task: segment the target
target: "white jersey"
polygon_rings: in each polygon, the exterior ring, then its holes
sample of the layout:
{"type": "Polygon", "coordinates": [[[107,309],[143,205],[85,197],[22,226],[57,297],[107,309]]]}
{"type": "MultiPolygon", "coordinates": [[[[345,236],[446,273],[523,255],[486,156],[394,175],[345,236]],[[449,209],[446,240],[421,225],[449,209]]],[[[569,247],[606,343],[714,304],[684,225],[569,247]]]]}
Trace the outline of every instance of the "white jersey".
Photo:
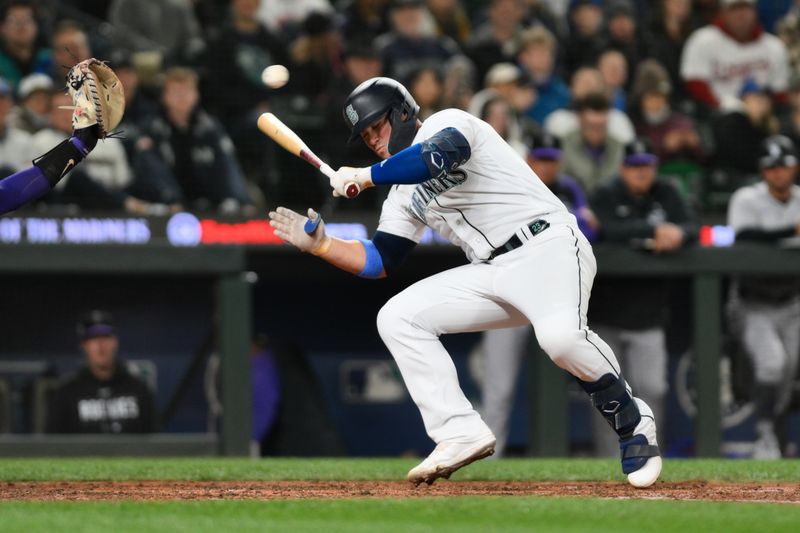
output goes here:
{"type": "Polygon", "coordinates": [[[791,189],[791,196],[787,202],[782,202],[773,197],[769,192],[767,184],[763,181],[752,185],[743,187],[736,191],[732,197],[728,209],[728,223],[736,232],[746,229],[777,230],[800,224],[800,186],[794,184],[791,189]]]}
{"type": "Polygon", "coordinates": [[[787,90],[788,82],[788,58],[785,46],[775,35],[764,32],[755,40],[744,43],[738,42],[714,25],[709,25],[695,31],[686,42],[681,61],[681,77],[685,80],[702,80],[708,83],[718,99],[737,97],[745,79],[752,78],[761,86],[768,87],[771,91],[781,92],[787,90]]]}
{"type": "Polygon", "coordinates": [[[539,218],[545,219],[552,224],[575,223],[575,219],[557,197],[545,186],[528,165],[495,131],[489,124],[461,110],[449,109],[434,114],[425,121],[412,142],[419,143],[448,127],[454,127],[465,137],[472,151],[468,161],[442,178],[434,178],[419,184],[394,185],[383,205],[378,230],[419,242],[427,225],[454,244],[461,247],[471,262],[476,263],[487,260],[494,249],[499,247],[528,224],[539,218]]]}

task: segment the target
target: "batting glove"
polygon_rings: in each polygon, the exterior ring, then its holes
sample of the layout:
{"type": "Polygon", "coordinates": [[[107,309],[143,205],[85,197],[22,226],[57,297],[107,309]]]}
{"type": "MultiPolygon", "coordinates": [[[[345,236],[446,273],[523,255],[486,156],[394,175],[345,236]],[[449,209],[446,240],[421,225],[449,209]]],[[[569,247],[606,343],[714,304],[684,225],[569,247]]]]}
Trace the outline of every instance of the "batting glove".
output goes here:
{"type": "Polygon", "coordinates": [[[358,188],[359,192],[363,190],[374,186],[371,177],[371,167],[358,168],[350,167],[340,167],[330,179],[330,184],[333,189],[333,197],[354,197],[347,194],[347,189],[350,184],[355,184],[358,188]]]}
{"type": "Polygon", "coordinates": [[[332,241],[325,231],[325,226],[319,214],[312,209],[308,208],[308,217],[302,215],[284,207],[278,207],[275,211],[269,212],[270,224],[274,229],[274,233],[283,240],[293,245],[303,252],[307,252],[317,256],[325,254],[331,246],[332,241]]]}

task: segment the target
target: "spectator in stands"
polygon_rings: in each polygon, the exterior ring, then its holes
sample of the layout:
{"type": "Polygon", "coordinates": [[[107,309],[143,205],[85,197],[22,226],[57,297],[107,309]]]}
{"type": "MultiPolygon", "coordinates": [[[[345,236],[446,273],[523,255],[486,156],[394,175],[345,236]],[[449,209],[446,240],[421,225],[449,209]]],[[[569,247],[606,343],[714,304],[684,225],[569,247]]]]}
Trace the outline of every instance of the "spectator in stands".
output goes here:
{"type": "Polygon", "coordinates": [[[754,0],[721,0],[720,17],[712,24],[696,30],[686,42],[681,62],[681,75],[692,98],[699,103],[711,108],[726,107],[726,100],[735,100],[746,80],[751,79],[772,92],[779,103],[785,102],[788,79],[788,59],[785,45],[775,36],[765,32],[758,22],[754,0]]]}
{"type": "Polygon", "coordinates": [[[789,12],[776,24],[776,32],[778,36],[784,44],[787,50],[787,55],[791,72],[800,72],[800,2],[795,1],[789,12]]]}
{"type": "Polygon", "coordinates": [[[567,75],[572,76],[580,68],[595,64],[599,55],[606,47],[606,41],[603,34],[603,0],[571,0],[569,11],[570,34],[565,44],[564,51],[564,59],[567,75]]]}
{"type": "Polygon", "coordinates": [[[522,24],[525,13],[523,0],[491,0],[488,12],[489,20],[476,28],[465,46],[465,52],[475,65],[476,69],[476,78],[479,82],[485,79],[486,74],[493,65],[503,62],[514,62],[513,52],[518,48],[517,43],[520,33],[523,28],[522,24]]]}
{"type": "Polygon", "coordinates": [[[687,115],[673,110],[670,103],[673,88],[667,70],[655,60],[648,59],[641,62],[637,71],[631,94],[632,114],[637,135],[646,138],[650,143],[661,164],[677,161],[690,161],[698,163],[703,161],[704,151],[693,119],[687,115]]]}
{"type": "Polygon", "coordinates": [[[471,26],[469,18],[462,4],[459,0],[427,0],[426,3],[427,8],[433,20],[436,34],[440,36],[447,36],[461,46],[465,45],[471,34],[471,26]]]}
{"type": "Polygon", "coordinates": [[[527,162],[543,183],[562,201],[569,211],[576,217],[579,228],[590,242],[595,240],[598,227],[598,221],[587,201],[586,195],[581,186],[574,178],[562,172],[562,156],[561,143],[557,137],[545,132],[539,132],[532,139],[532,146],[527,156],[527,162]]]}
{"type": "Polygon", "coordinates": [[[796,146],[800,145],[800,72],[795,72],[790,79],[789,84],[789,110],[780,117],[781,121],[780,132],[790,138],[796,146]]]}
{"type": "Polygon", "coordinates": [[[228,213],[235,213],[252,203],[230,139],[219,122],[199,106],[198,77],[192,70],[175,66],[165,73],[161,94],[162,111],[150,121],[143,136],[137,140],[134,167],[140,180],[136,192],[138,196],[147,200],[192,209],[216,209],[228,213]]]}
{"type": "Polygon", "coordinates": [[[536,26],[523,32],[520,37],[520,48],[517,54],[517,61],[524,70],[536,91],[536,98],[533,104],[525,111],[526,116],[540,125],[544,124],[545,119],[555,110],[566,107],[570,100],[569,88],[557,74],[555,70],[557,49],[557,42],[554,35],[543,26],[536,26]]]}
{"type": "Polygon", "coordinates": [[[131,374],[123,361],[117,357],[119,344],[115,325],[110,313],[100,310],[94,310],[81,318],[78,324],[78,336],[81,348],[85,356],[85,364],[76,375],[64,379],[55,392],[47,417],[48,433],[148,433],[155,430],[156,419],[154,395],[146,383],[131,374]]]}
{"type": "Polygon", "coordinates": [[[438,67],[452,57],[460,53],[458,45],[449,37],[427,35],[425,31],[425,9],[422,0],[393,0],[390,15],[392,31],[379,37],[375,42],[375,46],[381,51],[386,75],[408,84],[411,74],[424,67],[438,67]]]}
{"type": "MultiPolygon", "coordinates": [[[[578,128],[578,121],[576,112],[574,108],[576,104],[590,94],[595,93],[607,94],[607,89],[601,73],[596,68],[584,67],[575,72],[571,80],[570,88],[572,100],[571,108],[565,109],[559,109],[551,113],[547,118],[544,125],[544,129],[562,139],[569,133],[578,128]]],[[[608,124],[608,134],[623,144],[631,141],[635,137],[633,124],[625,113],[617,109],[612,108],[609,113],[608,124]]]]}
{"type": "Polygon", "coordinates": [[[123,48],[139,52],[153,52],[160,55],[162,65],[174,65],[193,64],[204,50],[205,44],[201,34],[201,30],[190,0],[113,0],[109,8],[109,20],[114,28],[114,39],[117,48],[123,48]]]}
{"type": "Polygon", "coordinates": [[[647,31],[642,34],[643,57],[655,59],[667,70],[673,90],[673,97],[675,102],[682,100],[685,95],[684,84],[680,73],[681,57],[685,43],[689,36],[696,28],[696,24],[692,16],[692,0],[660,0],[658,8],[653,11],[647,31]]]}
{"type": "Polygon", "coordinates": [[[37,155],[30,146],[30,135],[26,132],[6,123],[14,104],[11,87],[4,79],[0,78],[0,178],[6,177],[30,165],[30,161],[37,155]]]}
{"type": "MultiPolygon", "coordinates": [[[[482,400],[484,419],[497,439],[495,455],[499,457],[505,454],[509,429],[509,423],[520,365],[527,351],[531,327],[528,325],[519,327],[491,330],[482,333],[481,347],[484,357],[484,377],[482,385],[482,400]]],[[[546,133],[538,133],[532,140],[532,147],[527,156],[527,162],[542,181],[567,207],[570,212],[576,216],[580,229],[589,240],[593,240],[596,235],[597,219],[589,207],[585,195],[580,186],[573,178],[561,173],[561,150],[558,138],[546,133]]]]}
{"type": "Polygon", "coordinates": [[[353,42],[372,42],[377,37],[390,31],[387,6],[390,0],[350,0],[341,12],[341,32],[346,44],[353,42]]]}
{"type": "Polygon", "coordinates": [[[35,133],[48,125],[51,95],[54,89],[53,83],[50,77],[45,74],[37,73],[26,76],[21,81],[17,90],[19,104],[13,108],[8,118],[8,125],[31,134],[35,133]]]}
{"type": "Polygon", "coordinates": [[[249,176],[264,170],[264,160],[263,139],[256,126],[257,116],[267,111],[273,91],[264,84],[261,78],[265,68],[273,64],[286,65],[287,61],[284,44],[265,27],[256,17],[260,0],[230,0],[230,19],[217,39],[212,42],[207,55],[207,71],[204,98],[210,111],[221,120],[233,140],[243,167],[249,176]]]}
{"type": "Polygon", "coordinates": [[[527,148],[522,136],[522,131],[517,120],[516,115],[506,98],[490,89],[485,89],[474,96],[469,112],[490,124],[500,136],[522,156],[526,153],[527,148]]]}
{"type": "Polygon", "coordinates": [[[626,84],[627,86],[629,67],[625,56],[619,51],[612,49],[603,52],[598,59],[597,67],[603,77],[607,92],[612,104],[612,108],[625,112],[627,103],[626,84]]]}
{"type": "MultiPolygon", "coordinates": [[[[58,86],[64,85],[67,74],[73,65],[93,56],[88,36],[80,24],[71,20],[63,20],[57,24],[53,32],[51,40],[52,44],[52,66],[49,73],[58,86]]],[[[112,68],[116,68],[116,64],[111,64],[112,68]]]]}
{"type": "Polygon", "coordinates": [[[778,132],[779,122],[772,110],[772,99],[766,85],[761,85],[753,79],[747,79],[740,92],[741,105],[715,118],[712,123],[712,131],[716,148],[715,159],[715,167],[737,176],[753,176],[758,173],[758,158],[752,147],[758,146],[765,138],[778,132]]]}
{"type": "Polygon", "coordinates": [[[465,56],[459,55],[453,57],[444,64],[443,71],[443,100],[442,109],[453,108],[465,110],[467,109],[475,91],[475,68],[472,62],[465,56]]]}
{"type": "MultiPolygon", "coordinates": [[[[115,139],[107,139],[97,144],[92,153],[94,155],[60,181],[54,189],[44,199],[45,203],[58,204],[75,204],[84,208],[124,209],[128,213],[139,215],[161,214],[165,208],[158,206],[153,206],[132,196],[127,192],[133,183],[133,177],[122,141],[115,139]]],[[[70,109],[63,109],[72,105],[71,97],[60,89],[50,92],[48,127],[42,129],[33,135],[31,142],[34,153],[44,153],[51,147],[68,138],[72,132],[72,114],[70,109]]]]}
{"type": "Polygon", "coordinates": [[[416,102],[420,106],[420,110],[418,114],[419,120],[424,120],[434,113],[442,109],[441,105],[443,89],[443,82],[442,77],[438,69],[433,67],[424,67],[412,74],[409,80],[408,89],[416,102]]]}
{"type": "Polygon", "coordinates": [[[261,0],[258,15],[259,20],[274,34],[286,40],[291,40],[297,37],[308,17],[315,13],[331,17],[334,13],[329,0],[261,0]]]}
{"type": "MultiPolygon", "coordinates": [[[[752,361],[755,376],[754,399],[756,407],[756,440],[752,456],[757,459],[776,459],[783,456],[776,433],[781,433],[780,420],[785,413],[791,399],[798,368],[798,355],[800,351],[800,281],[797,277],[785,278],[767,278],[741,277],[734,282],[732,304],[733,312],[737,314],[741,325],[741,340],[752,361]]],[[[798,155],[794,142],[783,136],[771,136],[762,143],[758,159],[762,182],[739,189],[732,197],[728,210],[728,223],[735,230],[737,242],[757,242],[775,246],[783,239],[800,236],[800,188],[795,183],[798,167],[798,155]]]]}
{"type": "Polygon", "coordinates": [[[488,72],[484,81],[484,85],[487,89],[499,94],[507,101],[519,119],[521,119],[521,125],[528,129],[522,122],[527,120],[523,113],[533,103],[535,96],[534,90],[525,82],[522,71],[515,65],[508,63],[500,63],[493,66],[488,72]]]}
{"type": "Polygon", "coordinates": [[[562,171],[578,180],[585,191],[591,193],[597,186],[611,178],[616,172],[623,158],[624,146],[620,141],[608,134],[608,127],[610,103],[606,95],[602,93],[591,93],[576,103],[576,110],[579,127],[563,137],[562,144],[564,165],[562,171]]]}
{"type": "Polygon", "coordinates": [[[641,45],[634,8],[630,0],[611,0],[608,4],[606,15],[607,33],[606,48],[620,52],[624,57],[627,68],[631,72],[635,71],[641,58],[641,45]]]}
{"type": "Polygon", "coordinates": [[[52,62],[51,50],[38,44],[39,31],[34,4],[27,0],[11,0],[3,5],[0,20],[0,36],[2,40],[0,51],[0,76],[15,89],[24,76],[34,73],[49,73],[52,62]]]}
{"type": "MultiPolygon", "coordinates": [[[[625,156],[619,169],[619,175],[593,192],[590,203],[600,222],[600,241],[663,253],[673,252],[696,240],[698,231],[693,215],[676,188],[657,177],[658,159],[644,139],[638,139],[625,147],[625,156]]],[[[589,311],[589,320],[594,331],[608,339],[609,344],[618,356],[624,374],[652,409],[656,418],[664,420],[663,416],[668,385],[664,311],[667,307],[670,287],[664,279],[625,278],[621,279],[600,279],[595,285],[589,311]]],[[[596,450],[600,456],[619,455],[617,440],[609,441],[604,434],[606,421],[593,419],[596,450]]]]}
{"type": "Polygon", "coordinates": [[[530,106],[534,96],[531,88],[527,85],[522,83],[521,72],[515,65],[508,63],[499,63],[491,68],[486,77],[486,88],[476,93],[471,100],[468,109],[470,113],[492,124],[501,136],[524,157],[528,150],[526,140],[536,127],[521,113],[530,106]]]}
{"type": "Polygon", "coordinates": [[[290,45],[289,50],[291,76],[286,91],[296,94],[304,95],[313,100],[319,98],[324,100],[329,86],[332,80],[342,69],[340,58],[341,54],[341,42],[340,37],[333,25],[333,21],[330,15],[317,12],[312,12],[303,22],[300,34],[290,45]]]}

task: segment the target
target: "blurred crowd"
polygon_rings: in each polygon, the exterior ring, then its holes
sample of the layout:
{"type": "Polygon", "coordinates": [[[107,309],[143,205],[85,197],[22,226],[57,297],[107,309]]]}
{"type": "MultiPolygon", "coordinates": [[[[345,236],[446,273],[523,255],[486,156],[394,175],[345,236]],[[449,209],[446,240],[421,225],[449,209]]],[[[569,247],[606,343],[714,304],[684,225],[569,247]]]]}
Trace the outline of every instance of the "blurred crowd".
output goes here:
{"type": "MultiPolygon", "coordinates": [[[[272,109],[334,167],[368,165],[375,157],[361,145],[346,146],[347,129],[341,117],[341,104],[357,83],[380,74],[396,78],[408,87],[422,109],[421,118],[448,107],[462,108],[490,122],[525,157],[540,133],[556,135],[565,149],[565,169],[587,194],[618,171],[625,145],[637,137],[648,139],[659,159],[659,175],[676,184],[691,206],[703,214],[723,213],[734,190],[759,179],[754,146],[777,132],[800,140],[800,3],[729,0],[299,0],[9,0],[0,11],[0,176],[19,169],[70,131],[63,88],[65,71],[78,60],[93,56],[108,60],[126,86],[127,107],[121,141],[105,141],[89,161],[45,199],[44,203],[157,215],[185,209],[254,214],[267,205],[333,202],[315,171],[277,150],[255,127],[256,117],[272,109]],[[287,85],[267,87],[262,80],[263,69],[272,64],[287,65],[290,75],[287,85]]],[[[379,191],[345,204],[354,209],[375,209],[383,202],[379,191]]]]}

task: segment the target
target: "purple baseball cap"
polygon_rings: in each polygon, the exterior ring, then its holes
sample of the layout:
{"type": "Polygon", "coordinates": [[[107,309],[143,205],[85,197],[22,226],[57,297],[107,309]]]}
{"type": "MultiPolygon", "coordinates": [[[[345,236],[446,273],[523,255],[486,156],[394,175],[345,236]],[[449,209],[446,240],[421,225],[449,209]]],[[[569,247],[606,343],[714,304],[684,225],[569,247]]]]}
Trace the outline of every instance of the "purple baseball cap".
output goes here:
{"type": "Polygon", "coordinates": [[[78,323],[78,337],[81,341],[96,337],[107,336],[116,336],[116,330],[112,316],[109,312],[102,310],[93,310],[81,317],[78,323]]]}
{"type": "Polygon", "coordinates": [[[649,166],[658,164],[658,158],[652,149],[649,142],[643,138],[638,138],[625,146],[625,155],[623,161],[623,165],[628,166],[649,166]]]}
{"type": "Polygon", "coordinates": [[[545,131],[541,131],[534,135],[532,139],[532,146],[528,154],[535,160],[546,160],[557,161],[561,159],[562,152],[559,139],[555,136],[545,131]]]}

